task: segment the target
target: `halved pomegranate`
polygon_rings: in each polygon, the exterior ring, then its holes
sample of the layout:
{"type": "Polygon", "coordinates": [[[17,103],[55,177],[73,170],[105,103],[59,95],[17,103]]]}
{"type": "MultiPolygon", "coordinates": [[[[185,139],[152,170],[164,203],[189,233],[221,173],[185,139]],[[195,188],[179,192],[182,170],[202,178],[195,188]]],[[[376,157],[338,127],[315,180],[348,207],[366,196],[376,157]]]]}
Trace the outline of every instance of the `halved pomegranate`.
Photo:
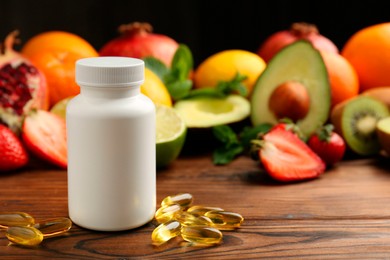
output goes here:
{"type": "Polygon", "coordinates": [[[19,31],[12,31],[6,38],[4,43],[0,44],[0,121],[8,125],[14,132],[18,133],[20,130],[24,116],[33,109],[48,109],[48,94],[46,80],[43,74],[33,65],[27,59],[23,57],[17,52],[12,49],[19,31]]]}

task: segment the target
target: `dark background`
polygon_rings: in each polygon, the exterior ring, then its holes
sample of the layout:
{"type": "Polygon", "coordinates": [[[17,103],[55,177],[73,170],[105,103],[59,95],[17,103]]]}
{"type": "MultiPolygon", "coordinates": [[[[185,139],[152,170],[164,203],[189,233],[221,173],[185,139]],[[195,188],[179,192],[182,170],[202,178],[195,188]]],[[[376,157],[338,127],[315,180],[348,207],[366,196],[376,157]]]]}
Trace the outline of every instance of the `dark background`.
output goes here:
{"type": "Polygon", "coordinates": [[[172,0],[140,0],[136,1],[130,0],[23,0],[0,0],[0,37],[4,38],[6,34],[15,29],[19,29],[21,33],[22,44],[34,35],[44,31],[53,30],[62,30],[71,32],[79,35],[88,41],[98,50],[108,41],[117,36],[117,27],[121,24],[137,21],[145,21],[152,24],[156,33],[166,34],[181,43],[187,44],[192,50],[196,64],[212,54],[225,49],[243,49],[255,52],[263,40],[274,32],[288,28],[291,23],[301,21],[313,23],[317,25],[322,34],[334,41],[340,49],[352,34],[369,25],[390,21],[390,2],[385,0],[375,1],[293,1],[271,0],[267,1],[243,0],[236,1],[172,0]]]}

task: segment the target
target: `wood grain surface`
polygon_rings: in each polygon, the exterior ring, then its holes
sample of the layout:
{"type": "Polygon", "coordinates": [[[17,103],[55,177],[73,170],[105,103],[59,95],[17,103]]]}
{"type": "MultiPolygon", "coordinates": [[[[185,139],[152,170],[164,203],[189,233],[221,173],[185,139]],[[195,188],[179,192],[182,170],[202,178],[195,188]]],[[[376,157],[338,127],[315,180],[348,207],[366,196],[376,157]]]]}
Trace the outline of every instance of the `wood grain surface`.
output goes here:
{"type": "MultiPolygon", "coordinates": [[[[241,228],[234,231],[223,231],[224,237],[221,245],[210,247],[193,247],[177,238],[159,247],[151,245],[151,233],[155,226],[152,222],[140,228],[122,232],[96,232],[80,228],[74,225],[68,234],[44,240],[42,244],[36,247],[28,248],[10,244],[4,236],[4,232],[0,232],[0,259],[237,259],[280,258],[303,259],[363,259],[390,258],[390,169],[389,158],[363,159],[346,161],[329,170],[319,178],[315,180],[290,184],[280,184],[269,178],[254,161],[244,156],[226,166],[213,166],[210,155],[182,157],[167,169],[158,171],[157,178],[157,201],[160,202],[165,196],[183,192],[192,193],[195,199],[194,204],[216,206],[242,214],[245,220],[241,228]]],[[[0,212],[9,211],[21,211],[29,213],[35,217],[38,222],[50,218],[67,216],[67,187],[66,172],[37,163],[22,171],[0,175],[0,212]]]]}

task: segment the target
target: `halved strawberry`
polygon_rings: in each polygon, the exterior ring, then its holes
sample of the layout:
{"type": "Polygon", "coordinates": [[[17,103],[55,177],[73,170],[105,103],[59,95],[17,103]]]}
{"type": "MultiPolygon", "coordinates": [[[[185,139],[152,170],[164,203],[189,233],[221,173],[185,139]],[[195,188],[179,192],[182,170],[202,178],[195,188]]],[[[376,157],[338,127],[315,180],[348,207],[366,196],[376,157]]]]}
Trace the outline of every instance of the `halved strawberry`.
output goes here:
{"type": "Polygon", "coordinates": [[[4,125],[0,124],[0,171],[8,171],[17,169],[22,167],[27,164],[29,158],[27,152],[18,138],[11,130],[4,125]]]}
{"type": "Polygon", "coordinates": [[[272,178],[283,182],[294,181],[316,178],[325,171],[325,164],[308,146],[293,133],[280,127],[278,127],[271,130],[271,131],[264,135],[259,154],[260,159],[266,170],[272,178]]]}
{"type": "Polygon", "coordinates": [[[22,138],[28,150],[37,156],[62,168],[67,168],[67,155],[66,132],[66,127],[65,120],[50,112],[42,110],[38,110],[35,112],[30,114],[25,118],[22,129],[22,138]]]}

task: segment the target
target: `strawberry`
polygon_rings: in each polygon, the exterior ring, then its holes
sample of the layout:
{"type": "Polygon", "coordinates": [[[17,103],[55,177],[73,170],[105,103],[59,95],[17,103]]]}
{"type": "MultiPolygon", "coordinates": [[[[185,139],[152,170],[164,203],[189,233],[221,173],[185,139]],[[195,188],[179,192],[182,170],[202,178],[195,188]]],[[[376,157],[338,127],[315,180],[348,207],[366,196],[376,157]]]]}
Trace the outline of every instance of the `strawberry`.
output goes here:
{"type": "Polygon", "coordinates": [[[303,134],[299,127],[291,120],[287,118],[286,118],[279,120],[279,122],[277,124],[272,127],[275,128],[281,128],[289,131],[293,133],[298,136],[301,140],[306,141],[307,139],[303,134]]]}
{"type": "Polygon", "coordinates": [[[28,155],[25,149],[22,144],[18,138],[10,129],[5,126],[0,124],[0,171],[8,171],[17,169],[22,167],[26,165],[28,161],[28,155]]]}
{"type": "Polygon", "coordinates": [[[299,137],[292,132],[281,127],[276,127],[263,136],[263,140],[260,143],[259,157],[264,167],[270,176],[275,179],[283,182],[296,181],[315,178],[317,177],[325,171],[325,164],[299,137]]]}
{"type": "Polygon", "coordinates": [[[67,168],[67,155],[66,132],[65,120],[54,114],[43,110],[38,110],[30,114],[25,119],[22,128],[22,138],[28,150],[37,156],[62,168],[67,168]]]}
{"type": "Polygon", "coordinates": [[[338,162],[343,158],[346,148],[345,142],[342,137],[333,131],[334,127],[330,123],[317,131],[317,133],[311,136],[308,142],[309,147],[329,166],[330,166],[338,162]]]}

